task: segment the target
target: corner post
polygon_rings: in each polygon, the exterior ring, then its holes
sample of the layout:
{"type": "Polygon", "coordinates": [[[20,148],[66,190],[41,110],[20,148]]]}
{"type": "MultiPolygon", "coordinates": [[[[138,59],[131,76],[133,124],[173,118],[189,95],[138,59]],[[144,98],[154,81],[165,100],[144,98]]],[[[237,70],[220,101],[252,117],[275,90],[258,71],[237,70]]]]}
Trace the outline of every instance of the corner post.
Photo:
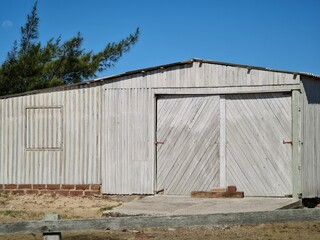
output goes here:
{"type": "Polygon", "coordinates": [[[299,90],[292,90],[292,184],[293,190],[292,188],[293,198],[297,199],[301,198],[302,193],[301,180],[301,111],[300,96],[301,94],[299,90]]]}

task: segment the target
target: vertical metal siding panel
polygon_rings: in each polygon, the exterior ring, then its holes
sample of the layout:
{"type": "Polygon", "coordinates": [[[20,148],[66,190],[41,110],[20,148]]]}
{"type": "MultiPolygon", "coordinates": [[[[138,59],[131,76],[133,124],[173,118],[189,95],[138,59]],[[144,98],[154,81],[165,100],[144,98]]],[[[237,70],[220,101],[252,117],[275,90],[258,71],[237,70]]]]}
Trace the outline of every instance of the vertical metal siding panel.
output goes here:
{"type": "Polygon", "coordinates": [[[2,129],[7,129],[1,135],[1,141],[7,140],[1,144],[1,179],[2,183],[56,183],[60,178],[59,172],[60,166],[60,153],[57,151],[25,151],[25,146],[37,147],[51,146],[55,144],[48,136],[52,131],[54,118],[47,117],[55,110],[50,109],[47,111],[35,109],[30,109],[27,113],[25,107],[33,107],[57,105],[58,98],[56,93],[50,93],[48,94],[41,94],[29,96],[24,96],[1,100],[2,108],[2,119],[5,119],[1,124],[2,129]],[[26,129],[27,120],[30,124],[26,129]],[[2,174],[4,170],[6,173],[2,174]]]}
{"type": "Polygon", "coordinates": [[[102,160],[105,162],[104,169],[106,173],[103,177],[103,192],[107,193],[118,194],[147,193],[152,193],[152,182],[145,183],[145,179],[152,173],[150,168],[152,159],[148,159],[148,154],[150,143],[147,143],[148,139],[148,119],[149,107],[148,90],[144,89],[120,89],[116,90],[105,90],[105,97],[106,110],[105,119],[105,139],[106,157],[102,160]],[[148,184],[148,188],[143,186],[148,184]]]}
{"type": "Polygon", "coordinates": [[[239,68],[238,69],[238,77],[237,77],[239,81],[239,85],[244,86],[248,85],[247,84],[248,71],[247,69],[239,68]]]}
{"type": "Polygon", "coordinates": [[[61,97],[63,100],[63,130],[64,128],[63,135],[63,150],[64,148],[63,157],[63,165],[64,171],[63,173],[61,182],[65,184],[67,183],[71,183],[70,178],[70,171],[69,160],[71,157],[71,150],[67,143],[69,143],[70,142],[71,128],[69,125],[70,119],[66,118],[71,111],[71,104],[72,104],[69,99],[70,99],[70,91],[65,91],[61,97]]]}
{"type": "MultiPolygon", "coordinates": [[[[100,100],[101,98],[100,105],[101,103],[100,110],[101,115],[100,130],[100,140],[101,138],[100,147],[100,155],[101,179],[102,184],[109,184],[104,181],[104,178],[105,180],[107,174],[106,163],[107,154],[106,149],[106,144],[108,136],[106,130],[105,131],[106,125],[106,120],[107,122],[106,115],[106,110],[108,106],[105,95],[107,94],[107,91],[106,91],[104,86],[100,86],[100,100]]],[[[102,192],[104,188],[106,189],[110,188],[103,185],[102,186],[102,192]]]]}
{"type": "Polygon", "coordinates": [[[58,180],[57,178],[57,182],[62,183],[60,184],[65,184],[65,177],[64,179],[65,173],[65,152],[66,150],[64,145],[65,137],[66,137],[65,130],[65,116],[64,112],[65,104],[65,100],[64,95],[65,97],[64,91],[62,91],[57,93],[57,97],[59,100],[59,106],[62,106],[62,109],[60,109],[60,113],[62,117],[62,120],[59,126],[61,129],[61,135],[59,144],[63,150],[56,153],[57,154],[57,158],[59,158],[58,165],[59,163],[59,172],[60,174],[58,180]]]}
{"type": "Polygon", "coordinates": [[[82,182],[84,183],[88,182],[89,178],[91,178],[90,173],[88,167],[90,160],[88,156],[88,151],[91,146],[90,142],[94,141],[93,140],[92,135],[94,132],[90,125],[90,121],[94,121],[94,119],[90,119],[90,107],[92,108],[94,107],[90,94],[92,90],[91,88],[87,88],[89,89],[85,89],[85,93],[83,101],[84,101],[84,118],[83,120],[84,124],[83,131],[84,129],[83,137],[84,141],[82,141],[83,145],[82,146],[84,150],[83,153],[83,178],[82,182]]]}
{"type": "Polygon", "coordinates": [[[319,145],[320,141],[319,125],[320,117],[320,85],[319,81],[311,78],[303,77],[302,80],[302,112],[303,116],[302,127],[303,144],[302,153],[302,173],[302,193],[304,198],[308,198],[319,197],[320,195],[320,153],[319,145]]]}
{"type": "Polygon", "coordinates": [[[16,156],[15,151],[16,141],[16,130],[17,130],[15,126],[16,120],[16,107],[14,103],[13,99],[11,99],[11,125],[10,123],[11,132],[10,136],[12,143],[10,147],[11,149],[10,170],[10,182],[14,182],[15,176],[15,172],[16,170],[14,166],[16,166],[16,156]]]}
{"type": "MultiPolygon", "coordinates": [[[[45,182],[46,183],[51,183],[49,182],[48,181],[48,177],[46,173],[44,171],[44,161],[43,163],[44,155],[43,157],[44,153],[43,151],[35,151],[37,163],[36,161],[37,169],[36,173],[38,173],[38,179],[37,183],[45,182]]],[[[41,145],[39,146],[43,145],[43,129],[44,125],[43,116],[43,112],[36,110],[39,118],[38,119],[38,126],[36,134],[34,137],[38,140],[38,146],[41,145]]],[[[42,105],[44,101],[41,95],[35,95],[36,100],[37,102],[37,106],[38,106],[42,105]]],[[[47,164],[50,165],[50,163],[47,164]]]]}
{"type": "Polygon", "coordinates": [[[104,94],[101,93],[104,91],[104,86],[101,85],[98,90],[99,95],[97,98],[97,102],[99,103],[99,107],[98,114],[100,114],[100,118],[97,116],[98,119],[100,119],[99,124],[98,133],[99,133],[97,141],[98,145],[98,152],[96,152],[97,158],[99,159],[97,163],[97,170],[99,173],[99,183],[102,183],[103,176],[106,174],[104,167],[104,161],[106,154],[104,145],[105,143],[105,130],[104,132],[105,126],[105,112],[106,104],[104,98],[104,94]]]}
{"type": "Polygon", "coordinates": [[[28,165],[29,158],[28,160],[27,156],[25,149],[26,143],[31,144],[30,137],[28,134],[29,129],[28,131],[26,124],[27,119],[30,119],[30,115],[26,115],[26,111],[25,108],[26,106],[30,106],[29,101],[30,103],[30,96],[25,96],[26,97],[23,97],[22,111],[23,109],[22,118],[24,135],[23,139],[21,160],[23,163],[23,171],[21,168],[20,171],[22,172],[22,176],[23,176],[21,180],[24,183],[28,182],[29,168],[29,163],[28,165]]]}
{"type": "Polygon", "coordinates": [[[88,105],[88,110],[89,112],[87,121],[89,127],[89,131],[91,135],[88,144],[89,147],[87,151],[87,160],[88,158],[87,166],[90,166],[89,171],[88,182],[96,183],[100,183],[100,175],[99,173],[100,169],[96,167],[98,166],[97,162],[99,162],[100,161],[99,154],[97,154],[99,143],[99,134],[100,136],[99,127],[99,121],[102,121],[101,120],[98,115],[98,112],[100,108],[99,97],[99,89],[100,88],[96,87],[90,89],[90,105],[88,105]]]}
{"type": "MultiPolygon", "coordinates": [[[[5,111],[4,118],[5,116],[4,132],[4,137],[3,144],[5,141],[9,141],[9,105],[9,101],[7,98],[5,101],[5,111]]],[[[9,173],[8,162],[9,154],[8,144],[5,144],[4,147],[4,154],[3,163],[4,161],[3,168],[3,174],[5,177],[4,183],[9,183],[9,173]]]]}
{"type": "Polygon", "coordinates": [[[12,162],[13,160],[12,173],[12,180],[10,181],[15,182],[13,181],[17,180],[17,174],[18,168],[15,166],[19,166],[18,163],[18,148],[17,150],[18,145],[19,137],[20,139],[18,128],[19,124],[18,119],[19,112],[18,111],[19,107],[18,106],[19,102],[19,98],[17,98],[16,101],[13,102],[13,116],[12,123],[13,133],[12,137],[13,143],[12,149],[13,153],[13,157],[12,162]]]}
{"type": "MultiPolygon", "coordinates": [[[[12,150],[12,144],[8,144],[7,147],[7,160],[6,158],[7,172],[8,182],[12,182],[12,161],[12,153],[11,148],[12,150]]],[[[12,133],[12,128],[11,124],[12,120],[12,99],[9,99],[8,102],[8,119],[7,134],[7,138],[8,142],[12,142],[12,137],[11,139],[12,133]]]]}
{"type": "Polygon", "coordinates": [[[70,130],[71,128],[70,135],[70,142],[68,142],[66,148],[70,150],[71,154],[70,158],[66,160],[69,162],[69,168],[70,182],[72,183],[76,183],[76,179],[74,171],[78,171],[76,168],[76,164],[79,164],[78,154],[76,146],[77,146],[77,140],[78,136],[75,137],[75,133],[77,130],[77,125],[79,124],[78,113],[77,115],[78,110],[77,109],[78,99],[76,99],[76,90],[72,91],[70,91],[70,95],[69,104],[73,105],[71,110],[68,114],[67,120],[69,124],[70,130]]]}
{"type": "Polygon", "coordinates": [[[70,171],[69,173],[71,177],[71,179],[70,179],[72,183],[78,183],[77,180],[77,173],[79,172],[78,167],[80,165],[78,148],[77,147],[79,143],[79,137],[81,136],[76,135],[77,131],[79,131],[79,123],[80,123],[78,106],[79,104],[79,100],[77,97],[79,93],[79,90],[74,90],[72,91],[71,92],[70,101],[72,101],[72,109],[67,118],[72,130],[70,134],[70,141],[67,146],[71,151],[72,153],[70,159],[68,159],[70,166],[70,171]]]}
{"type": "Polygon", "coordinates": [[[110,192],[112,191],[111,184],[111,178],[109,173],[110,171],[112,161],[110,161],[111,157],[110,151],[109,151],[107,146],[110,144],[112,138],[111,137],[111,131],[109,131],[108,126],[112,124],[111,123],[113,117],[110,110],[111,98],[112,91],[106,89],[103,93],[102,91],[103,99],[103,103],[105,106],[103,109],[104,118],[103,119],[104,122],[103,131],[104,142],[103,147],[104,151],[104,155],[101,161],[102,161],[103,174],[102,177],[102,191],[106,194],[109,190],[110,192]]]}
{"type": "Polygon", "coordinates": [[[17,180],[15,180],[19,183],[24,183],[23,174],[25,167],[25,162],[23,157],[24,153],[24,139],[25,141],[24,132],[24,116],[23,99],[21,96],[19,99],[18,97],[17,116],[17,143],[16,150],[17,162],[17,166],[18,166],[16,170],[17,172],[17,180]]]}
{"type": "Polygon", "coordinates": [[[83,94],[84,90],[80,89],[76,91],[77,95],[76,100],[77,98],[77,114],[76,114],[78,121],[76,120],[77,127],[78,127],[75,133],[76,141],[75,150],[77,154],[75,160],[74,158],[77,171],[75,173],[74,171],[75,177],[75,183],[79,184],[83,183],[83,162],[84,160],[82,144],[85,140],[84,135],[83,119],[84,120],[83,116],[84,112],[83,113],[84,103],[84,98],[83,94]]]}
{"type": "Polygon", "coordinates": [[[101,176],[102,172],[101,163],[101,159],[103,149],[101,144],[102,142],[102,136],[104,132],[102,130],[103,115],[102,112],[102,98],[101,94],[102,86],[98,86],[100,87],[96,88],[96,93],[95,100],[97,107],[95,115],[96,120],[98,124],[97,127],[96,132],[97,132],[95,149],[93,152],[96,156],[97,161],[94,162],[93,175],[96,176],[96,183],[101,183],[101,176]]]}
{"type": "Polygon", "coordinates": [[[299,84],[299,78],[294,78],[294,74],[268,71],[243,67],[220,65],[205,63],[194,62],[191,66],[191,64],[173,66],[168,69],[160,69],[139,74],[124,76],[115,80],[111,83],[106,84],[105,87],[110,89],[115,88],[151,88],[184,87],[206,87],[229,86],[253,86],[272,85],[295,84],[299,84]]]}
{"type": "Polygon", "coordinates": [[[87,154],[88,144],[88,139],[90,142],[89,135],[87,122],[88,112],[87,107],[90,103],[90,99],[88,99],[89,95],[88,93],[90,89],[82,89],[81,104],[81,122],[82,124],[80,132],[82,133],[82,138],[80,138],[80,144],[79,149],[81,153],[82,162],[81,167],[81,173],[80,183],[85,183],[87,180],[87,174],[88,170],[86,167],[87,159],[86,152],[87,154]]]}
{"type": "Polygon", "coordinates": [[[73,136],[75,139],[74,152],[75,150],[74,164],[76,171],[73,172],[74,178],[74,182],[78,184],[82,183],[81,180],[82,173],[81,169],[82,167],[83,157],[82,150],[80,146],[83,139],[82,132],[83,134],[82,121],[81,116],[82,112],[81,111],[83,106],[83,102],[81,101],[82,89],[80,89],[75,91],[74,99],[77,104],[73,105],[75,106],[75,117],[77,118],[73,119],[73,123],[74,122],[76,126],[75,131],[73,136]]]}
{"type": "Polygon", "coordinates": [[[67,91],[59,98],[64,99],[63,117],[64,126],[60,125],[58,127],[63,129],[63,142],[64,150],[59,155],[61,159],[57,166],[60,170],[62,176],[61,181],[66,183],[79,184],[100,183],[99,176],[100,176],[98,167],[99,155],[96,151],[97,140],[99,136],[98,127],[99,116],[97,109],[100,106],[96,103],[99,99],[97,96],[99,92],[98,89],[92,88],[86,88],[67,91]]]}
{"type": "Polygon", "coordinates": [[[210,66],[207,64],[205,64],[207,71],[205,75],[206,80],[204,84],[206,86],[212,86],[214,83],[217,87],[219,85],[219,81],[217,71],[218,67],[214,65],[210,66]]]}
{"type": "Polygon", "coordinates": [[[7,99],[3,99],[2,101],[1,99],[2,111],[2,125],[1,123],[2,130],[1,143],[2,141],[1,150],[1,173],[0,180],[1,178],[1,183],[6,183],[7,179],[6,174],[7,174],[6,163],[6,144],[4,144],[7,140],[6,135],[7,137],[7,131],[6,124],[8,120],[7,115],[7,99]]]}
{"type": "MultiPolygon", "coordinates": [[[[182,83],[183,84],[179,84],[175,86],[177,87],[182,86],[188,86],[192,87],[193,85],[200,86],[201,86],[204,80],[203,67],[203,65],[204,64],[195,62],[194,64],[193,62],[195,72],[194,79],[192,79],[188,78],[184,80],[180,78],[179,78],[182,83]]],[[[179,73],[182,71],[180,67],[178,72],[177,70],[176,72],[179,73]]]]}
{"type": "Polygon", "coordinates": [[[95,97],[95,88],[89,88],[88,95],[88,99],[89,97],[90,101],[87,101],[87,110],[88,112],[86,120],[88,135],[89,133],[89,142],[87,143],[86,160],[86,165],[85,167],[87,170],[86,182],[90,182],[95,179],[94,178],[94,174],[92,172],[92,168],[94,165],[96,157],[96,155],[92,153],[92,151],[95,147],[96,137],[97,133],[96,131],[96,127],[98,123],[95,118],[95,112],[97,107],[97,103],[93,100],[97,99],[95,97]]]}

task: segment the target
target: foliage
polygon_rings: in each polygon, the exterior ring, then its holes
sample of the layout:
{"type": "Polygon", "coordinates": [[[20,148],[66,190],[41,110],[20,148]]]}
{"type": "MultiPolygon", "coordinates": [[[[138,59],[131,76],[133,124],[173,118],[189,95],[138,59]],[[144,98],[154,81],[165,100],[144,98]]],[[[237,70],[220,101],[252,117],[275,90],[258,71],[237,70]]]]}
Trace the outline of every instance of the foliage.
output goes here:
{"type": "Polygon", "coordinates": [[[6,95],[55,86],[80,82],[96,76],[96,73],[107,69],[114,66],[124,53],[128,51],[137,41],[139,37],[139,28],[132,34],[118,42],[108,43],[103,50],[95,54],[91,51],[87,52],[82,48],[83,38],[79,32],[76,36],[64,42],[61,41],[61,37],[55,38],[51,38],[44,46],[38,41],[39,31],[38,33],[39,21],[37,13],[37,2],[35,2],[32,11],[27,17],[26,24],[21,29],[21,38],[19,43],[15,41],[12,49],[8,54],[6,59],[0,67],[0,95],[6,95]]]}

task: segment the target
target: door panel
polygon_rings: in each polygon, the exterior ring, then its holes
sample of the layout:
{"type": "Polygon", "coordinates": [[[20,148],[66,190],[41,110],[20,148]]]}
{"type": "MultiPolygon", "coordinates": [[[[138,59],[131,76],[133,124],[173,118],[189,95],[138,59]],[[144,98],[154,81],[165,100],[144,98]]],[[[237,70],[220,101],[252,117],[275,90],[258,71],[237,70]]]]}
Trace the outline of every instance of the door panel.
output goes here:
{"type": "Polygon", "coordinates": [[[212,187],[219,186],[219,96],[166,96],[157,99],[157,191],[164,189],[165,194],[190,194],[191,191],[210,190],[212,187]]]}
{"type": "Polygon", "coordinates": [[[236,185],[240,191],[244,191],[246,196],[282,196],[292,194],[292,185],[291,162],[292,148],[290,144],[284,144],[283,141],[291,140],[291,96],[278,93],[276,94],[258,94],[234,95],[226,97],[226,133],[227,137],[226,152],[227,181],[228,185],[236,185]]]}

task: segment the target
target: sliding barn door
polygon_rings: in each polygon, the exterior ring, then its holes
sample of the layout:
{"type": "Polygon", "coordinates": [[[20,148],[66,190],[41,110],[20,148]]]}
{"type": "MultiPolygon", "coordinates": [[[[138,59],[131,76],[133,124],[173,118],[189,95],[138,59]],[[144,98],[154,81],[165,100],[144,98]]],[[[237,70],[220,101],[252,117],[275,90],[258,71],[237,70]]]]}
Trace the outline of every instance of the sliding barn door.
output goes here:
{"type": "Polygon", "coordinates": [[[291,164],[292,160],[291,131],[291,96],[280,93],[272,94],[258,94],[234,95],[226,97],[226,158],[227,180],[227,185],[235,185],[248,196],[282,196],[292,194],[292,184],[291,164]]]}
{"type": "Polygon", "coordinates": [[[157,191],[164,190],[164,194],[190,194],[191,191],[209,190],[213,187],[219,186],[219,96],[164,96],[157,99],[157,191]]]}

